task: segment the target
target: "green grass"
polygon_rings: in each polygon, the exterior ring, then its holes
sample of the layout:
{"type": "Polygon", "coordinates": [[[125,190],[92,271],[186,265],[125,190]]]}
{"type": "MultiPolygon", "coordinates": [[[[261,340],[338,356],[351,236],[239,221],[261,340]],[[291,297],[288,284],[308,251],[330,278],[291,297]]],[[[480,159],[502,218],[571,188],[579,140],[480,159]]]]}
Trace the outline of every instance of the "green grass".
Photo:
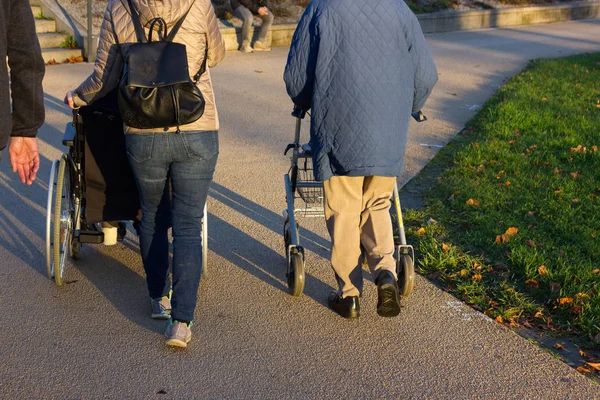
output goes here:
{"type": "Polygon", "coordinates": [[[60,48],[64,48],[73,49],[77,48],[77,43],[71,34],[65,38],[65,40],[60,44],[60,48]]]}
{"type": "Polygon", "coordinates": [[[491,317],[559,332],[600,337],[600,130],[600,53],[555,60],[537,60],[508,82],[467,125],[467,129],[457,136],[423,171],[424,176],[433,171],[443,171],[426,195],[426,208],[406,213],[407,232],[411,242],[416,244],[419,272],[439,282],[451,292],[491,317]],[[508,228],[518,228],[518,234],[506,235],[508,228]],[[430,217],[439,223],[426,224],[430,217]]]}

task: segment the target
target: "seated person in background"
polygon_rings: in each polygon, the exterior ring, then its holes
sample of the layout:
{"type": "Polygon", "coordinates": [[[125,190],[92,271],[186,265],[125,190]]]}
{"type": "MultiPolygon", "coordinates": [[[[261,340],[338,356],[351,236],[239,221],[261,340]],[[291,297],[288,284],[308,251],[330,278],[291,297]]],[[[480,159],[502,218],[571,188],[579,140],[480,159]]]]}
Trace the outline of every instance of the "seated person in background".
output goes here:
{"type": "Polygon", "coordinates": [[[242,32],[242,44],[239,50],[245,53],[251,53],[254,51],[270,51],[271,49],[266,43],[266,36],[274,18],[271,12],[268,8],[267,0],[230,0],[234,16],[235,16],[243,21],[242,32]],[[260,29],[257,40],[254,43],[253,47],[250,46],[253,32],[252,28],[254,16],[252,15],[257,15],[262,19],[262,23],[260,29]]]}

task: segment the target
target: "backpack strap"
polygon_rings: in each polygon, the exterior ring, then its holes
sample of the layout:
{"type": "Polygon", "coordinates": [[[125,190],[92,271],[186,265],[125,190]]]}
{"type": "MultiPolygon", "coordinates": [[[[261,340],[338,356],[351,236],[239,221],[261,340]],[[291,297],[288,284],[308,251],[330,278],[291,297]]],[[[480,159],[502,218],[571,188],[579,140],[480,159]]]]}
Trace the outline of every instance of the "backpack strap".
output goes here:
{"type": "Polygon", "coordinates": [[[129,7],[134,27],[138,42],[144,43],[147,42],[144,30],[142,26],[140,21],[140,17],[138,12],[134,5],[132,0],[127,0],[129,7]]]}
{"type": "MultiPolygon", "coordinates": [[[[194,6],[195,0],[194,0],[186,12],[177,22],[173,27],[169,33],[169,34],[166,39],[166,41],[172,42],[174,38],[178,31],[182,25],[185,19],[189,13],[192,7],[194,6]]],[[[127,0],[130,1],[132,0],[127,0]]]]}
{"type": "Polygon", "coordinates": [[[208,41],[206,44],[204,60],[198,72],[194,75],[193,79],[194,83],[196,83],[197,84],[201,77],[204,73],[206,70],[207,61],[208,55],[208,41]]]}

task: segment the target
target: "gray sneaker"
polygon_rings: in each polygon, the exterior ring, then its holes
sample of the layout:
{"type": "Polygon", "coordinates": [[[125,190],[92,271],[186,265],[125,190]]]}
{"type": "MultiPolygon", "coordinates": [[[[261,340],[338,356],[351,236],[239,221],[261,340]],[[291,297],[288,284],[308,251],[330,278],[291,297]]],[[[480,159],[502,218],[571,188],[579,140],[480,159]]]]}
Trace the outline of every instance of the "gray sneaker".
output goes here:
{"type": "Polygon", "coordinates": [[[165,334],[167,339],[166,344],[170,346],[183,347],[183,348],[187,347],[187,343],[191,342],[192,335],[191,331],[192,321],[188,324],[170,319],[167,323],[165,334]]]}
{"type": "Polygon", "coordinates": [[[250,53],[254,52],[254,50],[250,45],[250,43],[245,43],[247,42],[243,43],[241,47],[240,46],[240,51],[244,53],[250,53]]]}
{"type": "Polygon", "coordinates": [[[266,45],[259,41],[256,41],[254,44],[253,49],[254,51],[263,52],[267,52],[271,51],[271,47],[266,46],[266,45]]]}
{"type": "Polygon", "coordinates": [[[165,320],[170,318],[171,310],[171,304],[169,296],[164,296],[160,298],[151,299],[151,303],[152,311],[151,317],[154,319],[160,319],[165,320]]]}

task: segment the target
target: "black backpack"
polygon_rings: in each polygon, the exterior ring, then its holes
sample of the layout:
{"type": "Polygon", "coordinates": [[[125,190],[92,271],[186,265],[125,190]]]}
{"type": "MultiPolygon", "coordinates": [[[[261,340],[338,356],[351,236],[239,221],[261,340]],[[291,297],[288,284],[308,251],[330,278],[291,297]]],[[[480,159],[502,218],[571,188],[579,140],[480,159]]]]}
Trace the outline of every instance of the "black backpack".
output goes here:
{"type": "Polygon", "coordinates": [[[167,24],[162,18],[154,18],[150,23],[150,31],[147,40],[132,0],[128,0],[130,10],[138,42],[131,45],[128,59],[126,59],[122,78],[119,87],[119,108],[124,122],[127,126],[140,129],[150,129],[176,127],[179,133],[179,126],[191,123],[199,119],[203,114],[205,106],[204,97],[196,85],[206,68],[207,51],[200,71],[194,77],[194,82],[190,79],[186,49],[185,45],[172,42],[193,4],[173,27],[167,37],[167,24]],[[156,25],[162,34],[162,41],[153,41],[152,36],[156,25]]]}

